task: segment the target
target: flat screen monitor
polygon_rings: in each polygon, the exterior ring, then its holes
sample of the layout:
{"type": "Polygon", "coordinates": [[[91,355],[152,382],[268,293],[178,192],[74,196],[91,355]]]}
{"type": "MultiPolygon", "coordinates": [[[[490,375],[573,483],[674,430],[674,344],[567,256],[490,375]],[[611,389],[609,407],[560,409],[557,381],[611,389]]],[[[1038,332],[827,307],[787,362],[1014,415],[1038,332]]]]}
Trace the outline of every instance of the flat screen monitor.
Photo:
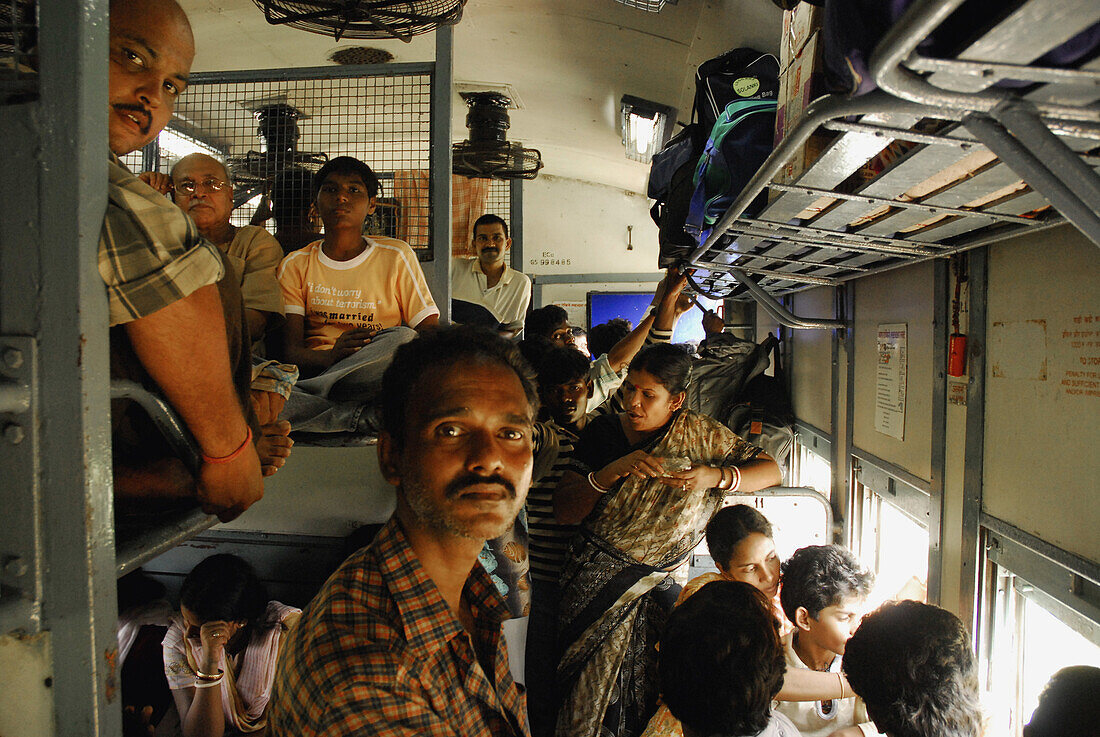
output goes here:
{"type": "MultiPolygon", "coordinates": [[[[587,294],[587,329],[615,318],[623,318],[629,321],[635,327],[643,317],[652,300],[653,292],[629,292],[625,291],[603,292],[594,291],[587,294]]],[[[688,343],[697,344],[705,338],[701,322],[704,313],[695,305],[681,317],[675,328],[672,341],[676,343],[688,343]]],[[[721,301],[697,296],[698,301],[712,310],[716,310],[721,301]]]]}

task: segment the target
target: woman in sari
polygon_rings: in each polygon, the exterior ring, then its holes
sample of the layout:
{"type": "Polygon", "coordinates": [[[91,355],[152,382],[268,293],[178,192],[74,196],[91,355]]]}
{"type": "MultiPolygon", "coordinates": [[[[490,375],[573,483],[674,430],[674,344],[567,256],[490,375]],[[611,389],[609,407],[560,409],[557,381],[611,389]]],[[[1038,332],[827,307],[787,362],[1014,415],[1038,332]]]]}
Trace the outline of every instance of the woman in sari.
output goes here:
{"type": "Polygon", "coordinates": [[[691,365],[688,355],[675,346],[655,345],[642,350],[631,363],[623,387],[624,413],[600,417],[589,423],[575,446],[573,470],[565,472],[554,498],[555,515],[563,523],[584,521],[561,577],[559,684],[564,698],[558,713],[558,737],[604,735],[631,737],[640,734],[656,708],[656,642],[679,589],[670,576],[700,541],[706,523],[730,493],[748,493],[780,483],[780,472],[774,460],[717,421],[682,408],[691,365]]]}
{"type": "Polygon", "coordinates": [[[298,621],[302,610],[267,599],[262,584],[249,564],[238,556],[222,554],[207,557],[187,575],[180,590],[181,616],[173,619],[162,645],[165,671],[178,711],[184,737],[221,737],[225,734],[263,733],[267,719],[266,709],[272,688],[279,645],[283,635],[298,621]]]}

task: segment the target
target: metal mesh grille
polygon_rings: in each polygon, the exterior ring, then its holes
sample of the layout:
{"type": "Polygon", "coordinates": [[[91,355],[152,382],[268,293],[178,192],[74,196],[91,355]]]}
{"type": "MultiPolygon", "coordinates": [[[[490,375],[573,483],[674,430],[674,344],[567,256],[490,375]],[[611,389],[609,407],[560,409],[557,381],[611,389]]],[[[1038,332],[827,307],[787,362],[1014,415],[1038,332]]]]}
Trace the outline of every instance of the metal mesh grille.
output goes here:
{"type": "Polygon", "coordinates": [[[0,103],[11,104],[36,100],[38,87],[36,50],[37,42],[37,14],[36,3],[32,0],[0,0],[0,103]]]}
{"type": "MultiPolygon", "coordinates": [[[[291,226],[317,219],[310,210],[312,174],[327,160],[342,155],[353,156],[367,163],[377,173],[382,185],[375,214],[366,223],[366,234],[391,236],[407,241],[424,258],[430,258],[430,184],[429,157],[431,76],[427,73],[401,73],[384,75],[271,80],[249,80],[233,73],[232,81],[220,79],[218,74],[202,75],[190,85],[178,103],[175,117],[157,141],[156,166],[164,172],[188,152],[201,151],[228,162],[234,185],[234,225],[247,224],[261,208],[261,219],[270,206],[275,212],[262,223],[278,236],[291,226]]],[[[134,172],[145,169],[140,151],[123,159],[134,172]]]]}
{"type": "MultiPolygon", "coordinates": [[[[485,212],[497,215],[507,222],[509,235],[513,235],[513,225],[511,217],[511,195],[510,182],[495,179],[491,181],[486,201],[485,212]]],[[[522,264],[515,263],[515,250],[509,253],[510,263],[514,268],[521,268],[522,264]]]]}
{"type": "Polygon", "coordinates": [[[496,180],[491,180],[485,207],[485,213],[489,213],[497,215],[506,221],[510,230],[512,225],[510,215],[510,205],[511,201],[510,190],[510,184],[508,181],[496,180]]]}

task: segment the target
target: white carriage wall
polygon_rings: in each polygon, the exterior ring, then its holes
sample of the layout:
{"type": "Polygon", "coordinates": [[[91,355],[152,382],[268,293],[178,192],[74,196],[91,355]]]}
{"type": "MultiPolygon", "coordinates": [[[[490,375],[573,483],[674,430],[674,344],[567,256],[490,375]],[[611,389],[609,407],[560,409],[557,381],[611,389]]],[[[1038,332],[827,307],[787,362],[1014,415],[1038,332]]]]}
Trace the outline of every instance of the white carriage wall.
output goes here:
{"type": "Polygon", "coordinates": [[[1100,504],[1096,503],[1100,468],[1100,263],[1096,248],[1074,229],[1068,227],[1015,239],[990,249],[988,288],[987,363],[983,507],[986,512],[1067,551],[1100,562],[1100,504]]]}
{"type": "Polygon", "coordinates": [[[657,271],[657,229],[649,214],[649,202],[644,195],[609,186],[546,174],[523,184],[524,272],[532,275],[614,273],[644,273],[657,271]]]}
{"type": "Polygon", "coordinates": [[[932,437],[933,360],[932,356],[934,288],[933,266],[930,261],[855,280],[852,284],[854,299],[855,376],[854,380],[853,441],[856,447],[894,464],[927,481],[931,480],[931,443],[937,440],[932,437]],[[899,440],[875,430],[874,419],[878,361],[876,342],[878,325],[904,322],[907,326],[907,384],[903,439],[899,440]]]}
{"type": "Polygon", "coordinates": [[[251,531],[268,533],[344,537],[361,525],[383,523],[389,519],[396,505],[395,488],[384,480],[380,470],[375,446],[336,449],[332,448],[298,445],[293,449],[292,458],[277,474],[265,480],[265,498],[234,521],[214,528],[241,531],[251,531]]]}
{"type": "MultiPolygon", "coordinates": [[[[832,433],[832,348],[833,330],[794,330],[789,332],[791,345],[791,360],[789,366],[785,366],[791,381],[793,407],[798,418],[827,433],[832,433]]],[[[792,300],[792,311],[798,316],[832,318],[835,312],[833,288],[817,288],[794,294],[792,300]]]]}

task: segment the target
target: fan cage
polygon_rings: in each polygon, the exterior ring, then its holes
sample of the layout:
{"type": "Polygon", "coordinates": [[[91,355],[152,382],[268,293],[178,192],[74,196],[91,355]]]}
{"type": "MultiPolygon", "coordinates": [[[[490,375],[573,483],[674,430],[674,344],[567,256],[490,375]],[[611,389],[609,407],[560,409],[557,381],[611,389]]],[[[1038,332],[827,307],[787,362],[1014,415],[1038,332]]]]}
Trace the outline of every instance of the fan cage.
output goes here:
{"type": "Polygon", "coordinates": [[[464,141],[453,144],[453,173],[465,176],[504,179],[534,179],[543,165],[540,152],[535,149],[527,149],[518,143],[474,142],[464,141]]]}
{"type": "Polygon", "coordinates": [[[37,53],[37,4],[32,0],[0,0],[0,103],[11,104],[33,101],[38,94],[37,53]]]}
{"type": "Polygon", "coordinates": [[[356,39],[375,39],[398,38],[406,41],[413,36],[432,31],[441,25],[453,25],[460,21],[466,0],[352,0],[341,2],[330,0],[254,0],[255,4],[262,10],[268,23],[274,25],[284,25],[323,35],[331,35],[338,41],[343,38],[356,39]]]}
{"type": "Polygon", "coordinates": [[[659,13],[667,4],[675,5],[677,0],[614,0],[623,5],[648,12],[659,13]]]}

